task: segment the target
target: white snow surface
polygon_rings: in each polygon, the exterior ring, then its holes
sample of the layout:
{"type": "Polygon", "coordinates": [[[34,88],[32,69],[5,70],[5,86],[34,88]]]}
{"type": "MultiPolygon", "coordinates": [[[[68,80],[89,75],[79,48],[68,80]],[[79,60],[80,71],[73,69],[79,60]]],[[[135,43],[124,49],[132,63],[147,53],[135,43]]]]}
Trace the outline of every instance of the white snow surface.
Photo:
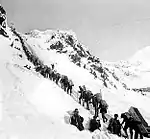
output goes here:
{"type": "MultiPolygon", "coordinates": [[[[1,70],[0,75],[0,120],[1,118],[0,127],[0,139],[84,139],[82,138],[91,139],[108,139],[106,138],[116,139],[120,137],[110,134],[102,127],[102,131],[96,131],[93,133],[91,133],[87,130],[81,131],[83,132],[78,131],[75,127],[69,124],[69,113],[77,107],[84,118],[84,125],[86,129],[88,128],[88,122],[90,117],[92,116],[89,111],[88,111],[77,103],[73,98],[68,95],[58,86],[50,80],[44,78],[36,72],[25,69],[23,66],[27,64],[33,66],[26,58],[22,50],[21,44],[19,42],[15,41],[15,37],[10,33],[10,39],[0,36],[0,66],[1,70]],[[13,47],[12,49],[10,45],[13,41],[15,46],[21,49],[21,51],[19,51],[13,47]],[[23,58],[19,58],[19,54],[23,54],[23,58]]],[[[145,119],[150,125],[150,113],[149,108],[150,102],[150,98],[133,92],[122,89],[115,90],[103,88],[100,80],[94,78],[89,72],[89,71],[70,62],[69,58],[64,54],[59,54],[52,50],[48,51],[45,49],[49,45],[44,43],[46,38],[42,37],[38,38],[27,37],[27,44],[31,47],[34,52],[46,65],[50,66],[51,63],[56,63],[56,68],[59,73],[66,75],[71,79],[72,79],[75,85],[73,90],[77,91],[79,85],[84,85],[94,93],[98,93],[102,87],[102,95],[104,99],[108,102],[109,106],[109,114],[111,115],[127,111],[130,106],[134,106],[138,107],[145,119]]]]}

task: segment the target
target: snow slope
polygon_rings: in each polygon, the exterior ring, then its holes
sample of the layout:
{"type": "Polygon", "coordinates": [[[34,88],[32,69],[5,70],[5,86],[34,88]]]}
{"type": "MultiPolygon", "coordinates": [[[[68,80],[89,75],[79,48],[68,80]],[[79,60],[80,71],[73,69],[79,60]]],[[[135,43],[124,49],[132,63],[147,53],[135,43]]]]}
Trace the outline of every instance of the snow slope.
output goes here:
{"type": "MultiPolygon", "coordinates": [[[[109,134],[103,126],[101,132],[97,131],[91,134],[88,130],[80,132],[74,126],[69,125],[69,113],[77,107],[84,118],[84,125],[87,130],[88,127],[88,122],[90,117],[92,116],[90,112],[86,110],[76,102],[77,97],[74,99],[68,95],[58,86],[50,80],[43,78],[40,74],[35,72],[34,65],[30,62],[28,60],[23,49],[22,44],[17,36],[11,32],[8,27],[7,32],[10,38],[6,38],[0,35],[0,66],[1,70],[0,75],[0,130],[0,139],[63,139],[79,139],[84,138],[88,139],[109,138],[115,139],[119,137],[109,134]],[[31,71],[24,67],[27,65],[31,66],[31,71]]],[[[138,107],[145,119],[150,125],[150,110],[149,112],[150,98],[148,95],[144,96],[138,93],[123,87],[123,83],[131,88],[135,87],[135,85],[139,87],[141,78],[145,81],[140,87],[148,86],[148,73],[143,70],[136,62],[122,61],[114,63],[99,60],[99,59],[91,55],[89,51],[83,45],[79,43],[75,34],[71,31],[51,31],[53,30],[41,31],[35,30],[25,34],[20,34],[24,42],[26,47],[33,55],[38,57],[45,65],[50,66],[53,62],[57,71],[63,75],[67,75],[75,83],[74,92],[78,92],[78,85],[84,85],[94,93],[98,93],[101,89],[103,98],[109,103],[109,109],[108,113],[111,115],[127,111],[130,106],[138,107]],[[107,87],[103,84],[104,82],[101,76],[104,72],[107,76],[107,87]],[[93,74],[90,73],[90,69],[96,72],[98,78],[94,78],[93,74]],[[80,60],[81,66],[76,66],[80,60]],[[85,64],[86,68],[83,68],[85,64]],[[116,88],[113,86],[116,85],[116,88]]],[[[137,60],[137,57],[133,58],[137,60]]],[[[145,60],[141,61],[145,63],[145,60]]]]}
{"type": "MultiPolygon", "coordinates": [[[[77,139],[84,138],[91,139],[93,135],[96,138],[101,136],[103,138],[108,138],[106,132],[96,133],[91,134],[87,131],[79,132],[75,127],[68,124],[69,115],[68,113],[75,108],[79,108],[80,114],[85,118],[84,123],[85,127],[88,127],[87,123],[90,116],[90,113],[78,104],[74,99],[69,96],[57,86],[52,82],[44,78],[40,75],[34,72],[34,70],[28,70],[23,66],[27,64],[33,66],[27,59],[22,49],[21,44],[12,33],[9,38],[5,38],[2,36],[0,36],[0,45],[1,43],[0,52],[0,63],[1,71],[0,76],[1,86],[0,95],[2,100],[0,103],[1,107],[0,111],[1,115],[0,130],[0,138],[3,139],[44,139],[49,139],[72,138],[77,139]],[[21,49],[19,51],[16,47],[21,49]],[[12,44],[13,42],[13,48],[12,44]],[[22,57],[19,56],[22,55],[22,57]]],[[[112,138],[117,138],[116,136],[108,135],[112,138]]]]}

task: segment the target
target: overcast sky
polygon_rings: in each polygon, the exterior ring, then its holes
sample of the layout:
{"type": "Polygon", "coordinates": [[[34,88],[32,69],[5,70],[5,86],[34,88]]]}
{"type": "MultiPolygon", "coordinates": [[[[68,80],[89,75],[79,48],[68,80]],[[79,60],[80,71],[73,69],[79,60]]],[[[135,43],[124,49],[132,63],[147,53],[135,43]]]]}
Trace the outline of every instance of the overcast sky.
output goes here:
{"type": "Polygon", "coordinates": [[[94,55],[99,57],[104,60],[114,61],[128,58],[132,55],[140,48],[150,45],[150,0],[0,0],[1,4],[3,5],[7,12],[9,22],[14,22],[16,27],[19,31],[26,32],[33,29],[37,29],[44,30],[49,28],[52,29],[72,29],[76,33],[78,38],[83,44],[87,45],[94,55]]]}

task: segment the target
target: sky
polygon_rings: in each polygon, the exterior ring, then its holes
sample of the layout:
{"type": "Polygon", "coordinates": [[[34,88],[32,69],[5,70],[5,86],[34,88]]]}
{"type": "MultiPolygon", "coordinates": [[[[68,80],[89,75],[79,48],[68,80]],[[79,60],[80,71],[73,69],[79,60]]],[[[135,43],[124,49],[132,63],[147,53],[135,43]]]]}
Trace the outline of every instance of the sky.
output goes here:
{"type": "Polygon", "coordinates": [[[97,56],[101,59],[111,61],[124,60],[132,56],[137,50],[142,48],[146,46],[150,46],[150,0],[0,0],[0,3],[3,5],[7,12],[8,22],[13,22],[18,30],[22,32],[27,32],[34,29],[44,30],[48,29],[73,30],[77,35],[78,40],[89,48],[92,53],[97,56]]]}

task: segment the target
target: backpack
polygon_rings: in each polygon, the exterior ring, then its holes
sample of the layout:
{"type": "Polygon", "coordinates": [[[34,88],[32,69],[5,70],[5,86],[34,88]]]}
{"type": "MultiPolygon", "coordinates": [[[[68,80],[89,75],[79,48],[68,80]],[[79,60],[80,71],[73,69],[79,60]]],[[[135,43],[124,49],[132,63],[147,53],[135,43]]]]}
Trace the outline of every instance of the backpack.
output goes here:
{"type": "Polygon", "coordinates": [[[91,91],[89,90],[86,91],[86,96],[87,98],[85,99],[90,100],[91,99],[93,95],[91,91]]]}
{"type": "Polygon", "coordinates": [[[124,113],[124,114],[127,118],[128,119],[132,119],[132,116],[127,112],[124,113]]]}
{"type": "Polygon", "coordinates": [[[107,110],[108,106],[108,105],[106,101],[105,100],[101,100],[101,106],[102,108],[106,108],[107,110]]]}
{"type": "Polygon", "coordinates": [[[69,84],[70,86],[74,86],[73,81],[71,80],[69,80],[69,84]]]}
{"type": "Polygon", "coordinates": [[[96,98],[97,102],[101,102],[102,98],[102,97],[101,93],[98,93],[94,95],[96,98]]]}

